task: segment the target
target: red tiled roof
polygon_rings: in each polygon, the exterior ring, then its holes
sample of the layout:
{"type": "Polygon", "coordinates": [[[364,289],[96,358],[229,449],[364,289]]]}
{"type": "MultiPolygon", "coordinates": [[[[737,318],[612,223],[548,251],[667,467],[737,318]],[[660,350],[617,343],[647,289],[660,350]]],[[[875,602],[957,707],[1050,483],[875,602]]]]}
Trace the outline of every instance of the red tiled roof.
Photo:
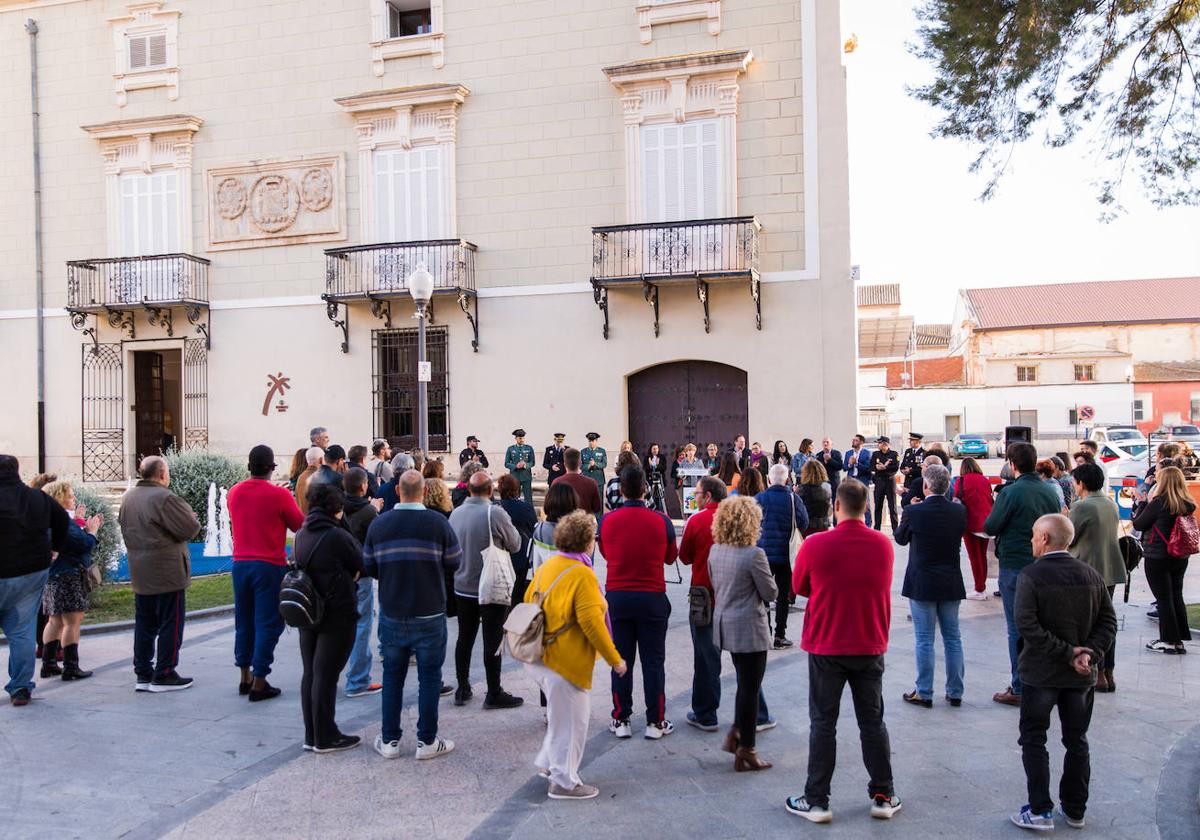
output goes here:
{"type": "Polygon", "coordinates": [[[952,324],[926,324],[915,326],[916,347],[943,347],[949,345],[952,324]]]}
{"type": "Polygon", "coordinates": [[[1104,281],[974,289],[964,291],[975,319],[977,330],[1017,328],[1200,321],[1200,277],[1104,281]]]}
{"type": "Polygon", "coordinates": [[[857,306],[898,306],[900,302],[900,285],[896,283],[886,284],[863,285],[857,286],[857,306]]]}
{"type": "Polygon", "coordinates": [[[1194,361],[1138,363],[1134,365],[1133,382],[1138,383],[1167,382],[1191,382],[1200,381],[1200,361],[1194,361]]]}
{"type": "Polygon", "coordinates": [[[941,358],[912,360],[908,362],[892,362],[862,365],[863,369],[885,367],[887,371],[887,387],[896,389],[906,387],[901,374],[906,371],[912,375],[911,387],[924,387],[964,383],[964,368],[962,355],[941,358]]]}

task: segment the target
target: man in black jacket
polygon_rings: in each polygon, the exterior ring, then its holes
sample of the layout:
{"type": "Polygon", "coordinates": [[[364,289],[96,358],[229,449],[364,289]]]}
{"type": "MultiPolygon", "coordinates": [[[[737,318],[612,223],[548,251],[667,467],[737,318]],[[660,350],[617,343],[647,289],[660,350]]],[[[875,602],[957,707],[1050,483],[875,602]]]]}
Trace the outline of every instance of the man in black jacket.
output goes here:
{"type": "Polygon", "coordinates": [[[1017,581],[1014,618],[1022,643],[1018,664],[1022,687],[1020,707],[1020,737],[1029,801],[1011,820],[1020,827],[1035,830],[1050,830],[1054,824],[1047,739],[1051,711],[1057,705],[1066,753],[1060,785],[1061,810],[1072,828],[1083,828],[1090,776],[1090,762],[1087,735],[1092,713],[1097,667],[1103,667],[1102,654],[1111,644],[1116,634],[1116,619],[1108,591],[1099,573],[1067,552],[1075,531],[1068,517],[1048,513],[1034,523],[1032,545],[1035,561],[1021,572],[1017,581]]]}
{"type": "Polygon", "coordinates": [[[64,547],[68,534],[69,518],[65,509],[42,491],[29,488],[20,481],[18,459],[9,455],[0,455],[0,626],[8,641],[8,682],[5,687],[14,706],[28,705],[34,687],[35,641],[37,611],[53,556],[64,547]]]}
{"type": "Polygon", "coordinates": [[[897,453],[890,449],[890,439],[886,436],[880,436],[877,440],[878,450],[871,454],[870,464],[871,478],[874,488],[874,502],[875,530],[881,530],[883,517],[883,508],[886,501],[890,522],[893,532],[897,527],[895,476],[899,468],[899,459],[897,453]]]}

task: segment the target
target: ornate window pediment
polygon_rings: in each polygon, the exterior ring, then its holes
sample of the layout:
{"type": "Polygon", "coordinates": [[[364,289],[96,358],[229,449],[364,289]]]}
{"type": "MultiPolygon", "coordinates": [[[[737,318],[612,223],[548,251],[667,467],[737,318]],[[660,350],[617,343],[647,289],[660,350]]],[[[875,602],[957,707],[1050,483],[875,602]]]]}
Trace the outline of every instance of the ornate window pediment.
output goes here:
{"type": "Polygon", "coordinates": [[[112,29],[116,63],[114,76],[118,107],[124,107],[127,102],[127,91],[165,87],[169,101],[177,100],[179,72],[177,52],[179,10],[164,10],[162,0],[146,0],[128,4],[126,15],[108,19],[112,29]]]}
{"type": "Polygon", "coordinates": [[[632,223],[687,218],[737,216],[736,125],[739,78],[754,58],[749,50],[727,50],[696,53],[642,60],[604,68],[605,74],[620,93],[626,131],[626,181],[627,221],[632,223]],[[685,177],[694,169],[696,200],[676,201],[666,186],[678,180],[665,174],[664,166],[681,166],[685,177]],[[682,125],[683,133],[658,126],[682,125]],[[658,194],[648,194],[658,184],[658,194]],[[696,166],[686,165],[693,158],[696,166]]]}
{"type": "Polygon", "coordinates": [[[458,109],[471,91],[461,84],[431,84],[368,92],[334,100],[355,119],[359,141],[359,177],[362,243],[373,243],[396,237],[396,231],[436,231],[439,237],[456,237],[456,148],[458,109]],[[399,191],[409,197],[402,214],[398,201],[387,202],[387,193],[399,191]],[[419,207],[414,204],[413,186],[420,183],[422,199],[419,207]],[[392,154],[388,152],[416,150],[417,156],[392,154]]]}
{"type": "Polygon", "coordinates": [[[81,127],[99,143],[106,179],[106,210],[108,247],[110,255],[131,256],[130,250],[155,249],[160,241],[175,244],[184,252],[191,251],[191,194],[193,137],[204,122],[198,117],[186,114],[115,121],[81,127]],[[147,238],[128,229],[131,224],[140,224],[139,216],[131,215],[129,208],[135,206],[134,195],[140,187],[153,194],[171,230],[162,229],[158,236],[147,238]],[[148,179],[143,183],[137,180],[139,176],[148,179]]]}
{"type": "Polygon", "coordinates": [[[721,0],[643,0],[636,7],[641,44],[649,44],[652,40],[652,26],[695,20],[707,20],[709,34],[716,36],[721,32],[721,0]]]}

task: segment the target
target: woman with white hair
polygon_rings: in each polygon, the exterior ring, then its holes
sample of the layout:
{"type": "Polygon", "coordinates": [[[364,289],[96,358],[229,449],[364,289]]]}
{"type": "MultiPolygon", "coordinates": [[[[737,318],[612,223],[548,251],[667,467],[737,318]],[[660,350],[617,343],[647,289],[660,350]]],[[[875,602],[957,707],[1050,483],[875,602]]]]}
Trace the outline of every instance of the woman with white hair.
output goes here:
{"type": "Polygon", "coordinates": [[[795,533],[803,533],[809,526],[808,513],[800,497],[787,486],[790,475],[790,467],[776,463],[768,471],[770,486],[753,497],[763,511],[760,536],[757,543],[767,556],[769,566],[777,584],[778,594],[776,602],[773,648],[780,649],[791,647],[794,643],[786,637],[789,606],[792,594],[792,563],[794,559],[790,547],[795,533]]]}

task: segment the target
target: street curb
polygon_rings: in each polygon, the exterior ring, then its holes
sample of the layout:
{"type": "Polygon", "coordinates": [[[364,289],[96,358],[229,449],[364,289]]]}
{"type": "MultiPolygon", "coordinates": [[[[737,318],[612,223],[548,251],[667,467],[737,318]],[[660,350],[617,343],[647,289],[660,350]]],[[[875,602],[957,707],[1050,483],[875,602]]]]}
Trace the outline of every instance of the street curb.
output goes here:
{"type": "MultiPolygon", "coordinates": [[[[130,620],[121,621],[82,626],[80,630],[81,635],[96,635],[133,629],[136,621],[130,620]]],[[[234,610],[234,605],[230,604],[186,612],[185,616],[187,620],[192,620],[231,614],[234,610]]]]}
{"type": "MultiPolygon", "coordinates": [[[[134,620],[127,620],[90,625],[83,625],[80,630],[80,636],[96,635],[133,629],[135,625],[134,620]]],[[[220,616],[233,613],[235,607],[231,604],[187,612],[185,616],[188,621],[220,616]]],[[[0,637],[0,646],[7,646],[7,637],[0,637]]]]}

